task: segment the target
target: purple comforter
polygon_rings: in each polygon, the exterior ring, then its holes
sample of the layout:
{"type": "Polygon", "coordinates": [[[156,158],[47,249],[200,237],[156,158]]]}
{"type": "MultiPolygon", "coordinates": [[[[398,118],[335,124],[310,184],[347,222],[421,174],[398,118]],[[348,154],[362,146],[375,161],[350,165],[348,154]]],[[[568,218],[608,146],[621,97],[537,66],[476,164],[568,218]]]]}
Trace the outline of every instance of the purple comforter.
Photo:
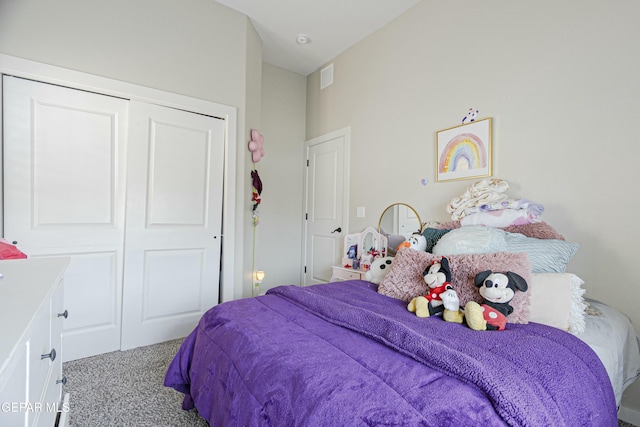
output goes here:
{"type": "Polygon", "coordinates": [[[213,426],[346,426],[357,425],[430,426],[511,425],[536,426],[617,426],[616,407],[613,391],[605,369],[593,351],[580,340],[565,332],[538,324],[519,325],[509,324],[505,331],[479,332],[435,318],[421,319],[406,310],[406,303],[378,294],[375,285],[360,280],[307,287],[285,286],[272,289],[266,296],[224,303],[211,309],[185,341],[167,371],[165,384],[185,394],[183,409],[195,408],[213,426]]]}

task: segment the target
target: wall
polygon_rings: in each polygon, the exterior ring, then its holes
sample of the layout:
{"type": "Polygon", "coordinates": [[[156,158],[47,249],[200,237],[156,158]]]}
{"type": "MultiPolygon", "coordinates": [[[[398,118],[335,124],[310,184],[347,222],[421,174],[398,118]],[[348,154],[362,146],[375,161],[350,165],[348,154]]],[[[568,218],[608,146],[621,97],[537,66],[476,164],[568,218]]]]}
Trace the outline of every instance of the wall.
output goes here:
{"type": "MultiPolygon", "coordinates": [[[[48,1],[44,0],[0,0],[0,53],[27,59],[232,106],[237,108],[237,140],[232,143],[237,152],[236,192],[243,195],[247,185],[246,171],[248,160],[246,145],[247,130],[260,122],[261,66],[262,51],[261,42],[247,17],[211,0],[115,0],[108,2],[73,0],[48,1]]],[[[251,280],[243,273],[248,266],[236,261],[235,294],[224,298],[236,298],[250,292],[251,280]]],[[[236,200],[237,218],[248,217],[250,208],[245,198],[238,196],[236,200]]],[[[236,220],[236,237],[240,242],[251,228],[247,221],[236,220]]],[[[236,253],[231,255],[246,262],[243,245],[236,245],[236,253]]]]}
{"type": "Polygon", "coordinates": [[[253,26],[249,25],[247,30],[250,34],[247,52],[247,69],[246,94],[247,118],[245,132],[246,138],[238,143],[238,148],[242,157],[237,163],[237,174],[242,177],[237,184],[236,196],[239,204],[238,211],[243,213],[243,220],[236,223],[237,236],[241,236],[242,244],[236,246],[236,260],[242,260],[242,270],[243,274],[242,287],[235,286],[234,299],[251,296],[253,281],[252,249],[253,233],[252,206],[251,200],[252,188],[252,181],[250,172],[253,168],[251,154],[248,150],[248,143],[251,129],[261,129],[262,117],[262,42],[253,26]]]}
{"type": "Polygon", "coordinates": [[[264,185],[261,203],[258,208],[259,223],[256,229],[256,270],[264,270],[267,275],[260,288],[261,293],[271,287],[283,284],[299,284],[301,263],[299,254],[302,238],[303,181],[302,180],[304,155],[306,96],[306,78],[296,73],[265,63],[263,66],[262,132],[265,137],[265,155],[256,166],[264,185]]]}
{"type": "MultiPolygon", "coordinates": [[[[449,220],[445,207],[452,198],[461,194],[475,180],[435,183],[435,132],[458,124],[470,106],[480,110],[480,117],[494,117],[493,151],[494,175],[510,182],[509,196],[529,198],[546,206],[543,218],[569,240],[582,245],[567,269],[585,279],[588,296],[612,305],[630,317],[636,329],[640,332],[640,312],[636,305],[640,298],[640,264],[636,259],[640,198],[633,188],[640,178],[640,169],[634,166],[640,154],[634,115],[640,110],[640,56],[638,52],[640,3],[634,0],[509,1],[425,0],[402,16],[334,59],[334,85],[319,91],[319,71],[307,78],[307,139],[350,125],[352,130],[350,219],[351,233],[377,223],[379,213],[390,203],[402,201],[413,205],[424,220],[449,220]],[[366,206],[367,218],[356,218],[355,211],[357,206],[366,206]]],[[[640,411],[640,385],[638,381],[625,395],[622,405],[640,411]]]]}
{"type": "Polygon", "coordinates": [[[115,0],[107,2],[74,0],[47,1],[43,0],[0,0],[0,52],[11,55],[137,84],[235,106],[243,106],[247,17],[213,1],[205,0],[115,0]]]}

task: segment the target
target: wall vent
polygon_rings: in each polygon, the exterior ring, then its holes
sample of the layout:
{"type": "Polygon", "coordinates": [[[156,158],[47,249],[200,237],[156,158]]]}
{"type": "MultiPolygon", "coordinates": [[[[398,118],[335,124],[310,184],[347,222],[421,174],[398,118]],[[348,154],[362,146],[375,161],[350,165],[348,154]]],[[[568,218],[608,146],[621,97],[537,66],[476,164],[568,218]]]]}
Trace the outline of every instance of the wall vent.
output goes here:
{"type": "Polygon", "coordinates": [[[321,70],[320,75],[320,88],[321,90],[325,88],[333,83],[333,63],[326,67],[321,70]]]}

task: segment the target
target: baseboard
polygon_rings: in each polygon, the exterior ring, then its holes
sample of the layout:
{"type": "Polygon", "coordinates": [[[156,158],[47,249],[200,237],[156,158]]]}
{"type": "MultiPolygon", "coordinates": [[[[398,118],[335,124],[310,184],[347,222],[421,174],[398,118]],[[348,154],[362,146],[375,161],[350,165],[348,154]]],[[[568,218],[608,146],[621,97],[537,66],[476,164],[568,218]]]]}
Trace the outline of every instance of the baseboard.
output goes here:
{"type": "Polygon", "coordinates": [[[632,424],[636,426],[640,426],[640,411],[635,410],[631,409],[621,406],[618,412],[618,417],[619,419],[632,424]]]}

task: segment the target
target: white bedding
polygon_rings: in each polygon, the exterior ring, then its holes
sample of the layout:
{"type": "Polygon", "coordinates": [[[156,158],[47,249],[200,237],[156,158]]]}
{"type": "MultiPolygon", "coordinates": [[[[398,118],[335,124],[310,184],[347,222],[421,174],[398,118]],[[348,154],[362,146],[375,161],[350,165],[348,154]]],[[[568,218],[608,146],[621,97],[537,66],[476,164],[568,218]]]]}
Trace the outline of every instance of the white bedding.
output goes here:
{"type": "Polygon", "coordinates": [[[603,363],[611,380],[615,394],[616,402],[619,408],[624,390],[640,376],[640,340],[637,336],[633,326],[628,318],[618,311],[604,304],[594,300],[585,299],[590,305],[591,309],[595,314],[586,315],[586,325],[585,332],[575,335],[591,347],[599,357],[603,363]]]}

